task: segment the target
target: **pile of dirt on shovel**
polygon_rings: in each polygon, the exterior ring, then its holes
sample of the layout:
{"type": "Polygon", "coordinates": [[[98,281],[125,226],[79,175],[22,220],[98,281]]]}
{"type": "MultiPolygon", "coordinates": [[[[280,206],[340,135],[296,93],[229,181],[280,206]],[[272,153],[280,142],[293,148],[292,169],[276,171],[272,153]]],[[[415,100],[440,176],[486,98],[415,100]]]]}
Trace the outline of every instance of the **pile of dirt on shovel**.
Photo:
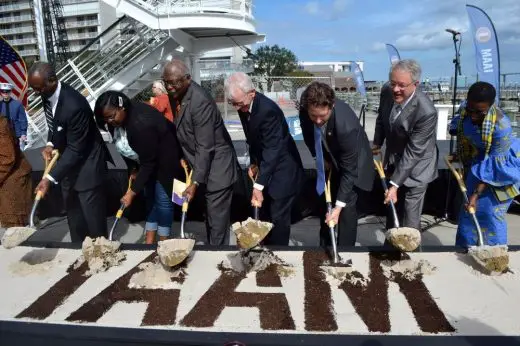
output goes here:
{"type": "Polygon", "coordinates": [[[263,240],[273,227],[272,223],[255,220],[251,218],[249,218],[242,222],[237,222],[232,225],[232,229],[235,234],[237,238],[237,242],[240,248],[247,249],[251,248],[259,244],[263,240]]]}
{"type": "Polygon", "coordinates": [[[509,265],[509,256],[507,251],[507,247],[503,246],[476,246],[468,248],[468,253],[477,261],[482,265],[489,271],[493,273],[501,273],[507,270],[509,265]]]}
{"type": "Polygon", "coordinates": [[[421,235],[419,231],[415,229],[407,227],[401,227],[397,229],[392,229],[386,232],[386,237],[391,243],[395,247],[402,251],[407,252],[416,250],[420,246],[421,242],[421,235]]]}
{"type": "Polygon", "coordinates": [[[121,243],[116,241],[110,241],[104,237],[100,237],[95,239],[88,237],[82,242],[82,255],[75,265],[75,267],[79,267],[85,260],[88,264],[89,270],[84,274],[88,276],[99,272],[103,272],[114,266],[118,266],[122,261],[126,259],[126,254],[120,251],[119,250],[121,243]]]}
{"type": "Polygon", "coordinates": [[[32,228],[28,227],[9,227],[5,232],[1,240],[3,247],[7,249],[13,248],[19,245],[29,238],[36,230],[32,228]]]}

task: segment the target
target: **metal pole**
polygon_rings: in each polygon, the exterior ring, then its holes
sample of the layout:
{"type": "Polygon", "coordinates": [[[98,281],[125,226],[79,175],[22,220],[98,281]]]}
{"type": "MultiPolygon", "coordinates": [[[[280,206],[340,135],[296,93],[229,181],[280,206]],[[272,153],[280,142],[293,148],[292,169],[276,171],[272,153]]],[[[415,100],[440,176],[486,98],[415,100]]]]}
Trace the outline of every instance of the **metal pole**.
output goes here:
{"type": "MultiPolygon", "coordinates": [[[[453,33],[453,40],[455,51],[455,58],[453,59],[454,67],[454,79],[453,88],[452,111],[452,120],[455,116],[457,96],[457,89],[458,75],[461,74],[460,60],[460,56],[459,47],[457,47],[457,42],[460,42],[457,36],[461,33],[453,33]]],[[[448,186],[447,186],[445,203],[444,218],[446,221],[448,218],[448,206],[450,198],[451,174],[449,174],[448,177],[448,186]]],[[[454,137],[450,132],[450,138],[449,155],[453,154],[454,144],[454,137]]]]}

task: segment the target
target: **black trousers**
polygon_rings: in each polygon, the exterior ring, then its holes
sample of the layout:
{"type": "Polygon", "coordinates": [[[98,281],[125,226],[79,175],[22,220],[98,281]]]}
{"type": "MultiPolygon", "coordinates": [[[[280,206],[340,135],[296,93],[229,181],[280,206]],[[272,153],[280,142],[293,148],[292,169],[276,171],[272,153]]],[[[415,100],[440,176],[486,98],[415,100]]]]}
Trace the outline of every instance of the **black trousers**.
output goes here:
{"type": "Polygon", "coordinates": [[[234,184],[226,188],[216,191],[205,191],[206,207],[206,219],[207,243],[211,245],[228,245],[229,241],[230,221],[231,207],[234,188],[234,184]]]}
{"type": "MultiPolygon", "coordinates": [[[[337,237],[336,242],[338,246],[355,246],[357,236],[358,216],[357,210],[358,188],[354,186],[346,201],[345,200],[346,206],[342,208],[339,218],[337,228],[337,237]]],[[[331,246],[330,228],[325,222],[325,217],[327,213],[327,207],[324,194],[323,194],[319,205],[320,225],[320,247],[331,246]]],[[[334,182],[334,180],[331,180],[332,202],[332,208],[335,208],[335,200],[336,200],[334,191],[337,191],[338,187],[334,182]]]]}
{"type": "Polygon", "coordinates": [[[71,238],[71,242],[82,242],[87,236],[94,238],[103,236],[107,238],[106,202],[103,184],[90,190],[82,191],[78,191],[74,190],[68,180],[64,180],[61,185],[63,197],[71,238]]]}
{"type": "Polygon", "coordinates": [[[296,194],[278,199],[274,199],[268,194],[264,192],[264,201],[260,213],[260,220],[273,223],[273,227],[270,232],[264,240],[263,245],[274,245],[287,246],[289,245],[291,222],[291,215],[292,207],[296,199],[296,194]]]}

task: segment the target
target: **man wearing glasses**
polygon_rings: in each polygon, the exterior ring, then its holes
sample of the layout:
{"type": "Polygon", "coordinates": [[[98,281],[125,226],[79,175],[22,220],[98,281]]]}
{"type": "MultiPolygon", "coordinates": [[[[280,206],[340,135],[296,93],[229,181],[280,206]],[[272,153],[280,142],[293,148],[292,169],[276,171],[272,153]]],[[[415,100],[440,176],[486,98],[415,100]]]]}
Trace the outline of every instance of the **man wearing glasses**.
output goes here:
{"type": "Polygon", "coordinates": [[[227,245],[229,241],[230,215],[233,190],[233,185],[237,179],[238,161],[229,134],[225,128],[223,120],[215,102],[211,97],[202,87],[192,80],[187,66],[180,60],[173,60],[164,67],[162,79],[172,101],[172,108],[175,103],[176,114],[174,121],[177,131],[177,136],[185,158],[193,171],[192,182],[185,190],[184,197],[191,201],[198,189],[202,189],[205,195],[206,203],[206,219],[208,243],[212,245],[227,245]]]}
{"type": "MultiPolygon", "coordinates": [[[[373,144],[373,152],[377,154],[386,139],[386,146],[384,163],[388,171],[387,175],[390,179],[390,185],[385,197],[385,205],[391,200],[395,203],[401,227],[411,227],[420,230],[420,220],[425,196],[428,184],[437,177],[438,150],[436,143],[437,112],[432,101],[427,96],[417,88],[421,75],[421,68],[415,60],[401,60],[392,65],[389,82],[382,90],[373,144]]],[[[392,216],[387,218],[387,228],[394,227],[392,216]]]]}
{"type": "Polygon", "coordinates": [[[229,102],[238,112],[249,147],[251,162],[248,173],[251,178],[256,179],[253,188],[251,204],[262,209],[261,218],[271,221],[274,227],[264,241],[264,245],[278,245],[285,246],[289,245],[291,221],[291,210],[297,198],[303,173],[303,168],[300,156],[294,140],[291,135],[283,112],[275,102],[255,90],[251,78],[243,72],[236,72],[229,77],[225,83],[226,94],[229,102]]]}

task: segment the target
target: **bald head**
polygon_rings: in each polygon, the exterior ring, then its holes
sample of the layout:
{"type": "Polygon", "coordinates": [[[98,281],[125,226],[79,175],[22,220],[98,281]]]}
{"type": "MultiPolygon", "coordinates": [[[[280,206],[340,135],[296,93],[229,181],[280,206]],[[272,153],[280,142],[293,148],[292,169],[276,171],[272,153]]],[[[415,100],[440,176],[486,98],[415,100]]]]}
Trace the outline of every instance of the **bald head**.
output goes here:
{"type": "Polygon", "coordinates": [[[162,79],[168,93],[178,100],[182,99],[189,87],[191,82],[191,78],[189,69],[183,61],[175,59],[165,65],[163,71],[162,79]]]}
{"type": "Polygon", "coordinates": [[[29,84],[36,94],[40,95],[44,98],[48,99],[53,95],[57,88],[58,84],[58,79],[55,71],[53,67],[49,63],[45,62],[35,62],[31,67],[28,72],[28,80],[29,84]]]}
{"type": "Polygon", "coordinates": [[[178,59],[174,59],[166,64],[163,71],[163,74],[167,74],[177,79],[190,74],[190,72],[187,66],[183,61],[178,59]]]}
{"type": "Polygon", "coordinates": [[[38,75],[42,77],[45,82],[48,82],[53,80],[57,80],[57,76],[53,66],[46,62],[42,62],[38,61],[33,64],[30,68],[28,72],[29,77],[33,75],[38,75]]]}

